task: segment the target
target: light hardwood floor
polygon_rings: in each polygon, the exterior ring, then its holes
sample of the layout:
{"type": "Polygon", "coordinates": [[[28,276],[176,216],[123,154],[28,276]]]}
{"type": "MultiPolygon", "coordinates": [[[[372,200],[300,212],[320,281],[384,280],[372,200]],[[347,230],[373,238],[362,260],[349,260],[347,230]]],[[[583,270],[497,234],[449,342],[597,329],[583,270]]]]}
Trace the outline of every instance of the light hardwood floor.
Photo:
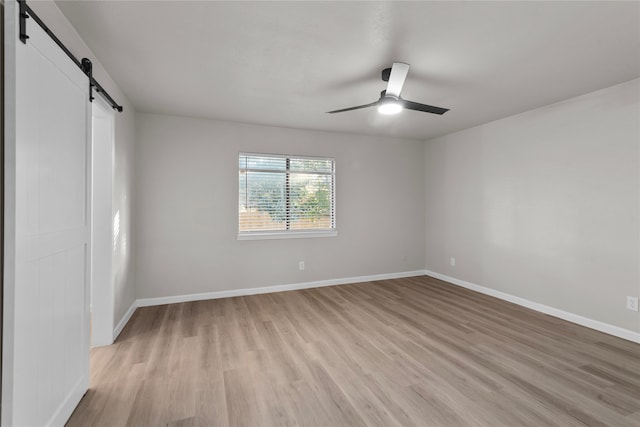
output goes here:
{"type": "Polygon", "coordinates": [[[150,307],[138,309],[115,344],[91,351],[91,387],[70,419],[68,426],[435,426],[640,426],[640,346],[425,276],[271,294],[150,307]]]}

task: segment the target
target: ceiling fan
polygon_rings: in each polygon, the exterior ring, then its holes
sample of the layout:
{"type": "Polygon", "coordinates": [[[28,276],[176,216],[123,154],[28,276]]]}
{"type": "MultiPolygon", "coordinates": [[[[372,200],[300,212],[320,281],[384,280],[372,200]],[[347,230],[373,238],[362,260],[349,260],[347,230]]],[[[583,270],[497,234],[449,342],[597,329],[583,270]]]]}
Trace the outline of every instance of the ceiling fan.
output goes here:
{"type": "Polygon", "coordinates": [[[331,114],[366,108],[378,105],[378,112],[382,114],[396,114],[405,109],[407,109],[424,112],[441,115],[450,110],[449,109],[423,104],[402,99],[400,96],[409,68],[409,64],[396,62],[391,66],[393,67],[382,70],[382,80],[388,82],[387,89],[381,92],[380,97],[377,101],[368,104],[347,108],[327,112],[331,114]]]}

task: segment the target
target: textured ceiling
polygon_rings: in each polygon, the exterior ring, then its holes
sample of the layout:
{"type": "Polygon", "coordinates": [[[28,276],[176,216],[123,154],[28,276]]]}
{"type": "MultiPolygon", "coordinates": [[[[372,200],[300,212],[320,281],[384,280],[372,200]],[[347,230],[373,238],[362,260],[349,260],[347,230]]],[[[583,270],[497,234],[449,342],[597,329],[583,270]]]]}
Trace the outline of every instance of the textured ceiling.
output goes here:
{"type": "Polygon", "coordinates": [[[61,9],[131,101],[138,111],[220,119],[278,126],[426,139],[494,120],[636,78],[640,76],[640,2],[309,2],[57,1],[61,9]],[[385,87],[379,72],[396,60],[412,65],[402,94],[404,98],[451,109],[444,117],[406,110],[397,116],[380,116],[374,108],[333,115],[324,112],[375,101],[385,87]]]}

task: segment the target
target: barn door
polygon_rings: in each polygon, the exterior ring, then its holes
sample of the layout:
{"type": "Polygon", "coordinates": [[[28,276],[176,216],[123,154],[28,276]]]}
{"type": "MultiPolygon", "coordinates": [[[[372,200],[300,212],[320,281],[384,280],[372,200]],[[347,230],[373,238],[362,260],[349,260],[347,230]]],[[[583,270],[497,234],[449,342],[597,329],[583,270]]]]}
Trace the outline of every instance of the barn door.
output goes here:
{"type": "Polygon", "coordinates": [[[89,301],[91,152],[90,137],[91,110],[88,98],[88,79],[32,19],[27,19],[27,43],[15,42],[15,151],[11,150],[15,164],[15,200],[11,216],[15,254],[13,283],[5,283],[5,344],[2,424],[17,426],[63,426],[88,387],[89,301]]]}

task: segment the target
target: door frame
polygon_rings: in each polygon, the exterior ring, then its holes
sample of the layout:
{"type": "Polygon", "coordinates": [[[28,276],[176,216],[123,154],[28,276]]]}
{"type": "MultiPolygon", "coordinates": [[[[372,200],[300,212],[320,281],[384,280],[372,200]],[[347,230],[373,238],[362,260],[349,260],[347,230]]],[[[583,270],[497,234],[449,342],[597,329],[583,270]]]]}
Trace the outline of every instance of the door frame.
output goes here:
{"type": "Polygon", "coordinates": [[[5,351],[13,347],[14,335],[14,330],[6,325],[12,322],[15,315],[14,304],[5,304],[6,301],[13,301],[15,294],[15,287],[7,285],[15,282],[15,212],[16,202],[15,197],[16,191],[15,148],[16,124],[16,66],[17,20],[18,7],[15,1],[4,2],[4,38],[3,48],[4,70],[3,89],[4,93],[3,116],[4,120],[3,169],[3,255],[2,336],[2,379],[1,396],[2,400],[0,418],[1,426],[9,425],[7,418],[12,418],[14,376],[12,370],[6,368],[14,366],[13,351],[5,351]]]}
{"type": "MultiPolygon", "coordinates": [[[[2,348],[3,324],[3,304],[4,282],[3,278],[4,274],[4,139],[4,130],[5,132],[4,117],[5,108],[4,105],[5,100],[4,93],[5,89],[4,70],[4,42],[5,38],[3,33],[0,38],[1,39],[0,48],[0,166],[0,258],[0,362],[2,359],[2,348]]],[[[0,0],[0,22],[2,22],[2,29],[4,32],[4,13],[5,9],[4,0],[0,0]]],[[[0,385],[2,382],[2,363],[0,363],[0,385]]],[[[1,386],[0,388],[0,403],[2,397],[1,386]]],[[[2,417],[0,412],[0,425],[2,417]]]]}
{"type": "Polygon", "coordinates": [[[114,278],[113,269],[114,235],[113,190],[115,135],[115,111],[100,98],[95,98],[92,103],[92,191],[91,210],[92,220],[91,233],[92,237],[90,294],[92,323],[91,342],[91,347],[109,345],[113,343],[114,337],[114,278]]]}

